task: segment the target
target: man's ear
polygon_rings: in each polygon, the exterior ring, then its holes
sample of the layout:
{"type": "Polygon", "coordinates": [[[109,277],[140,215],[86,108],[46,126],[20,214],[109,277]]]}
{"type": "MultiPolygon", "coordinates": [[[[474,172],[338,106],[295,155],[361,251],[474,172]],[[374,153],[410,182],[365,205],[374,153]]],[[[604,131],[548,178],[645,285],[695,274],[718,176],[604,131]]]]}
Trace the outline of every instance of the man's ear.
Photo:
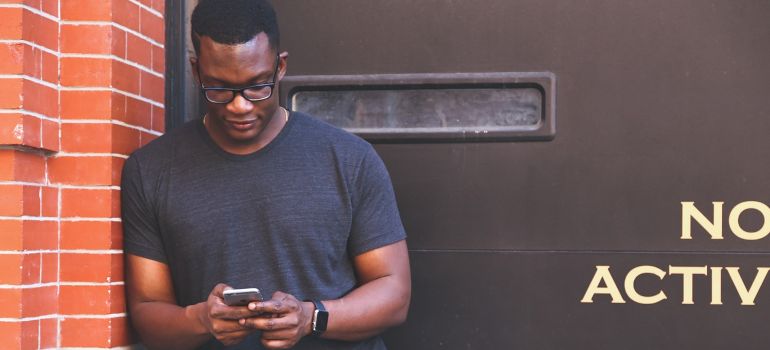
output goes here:
{"type": "Polygon", "coordinates": [[[276,80],[280,81],[284,76],[286,74],[288,61],[288,57],[289,55],[287,51],[284,51],[279,54],[280,63],[279,64],[278,79],[276,80]]]}

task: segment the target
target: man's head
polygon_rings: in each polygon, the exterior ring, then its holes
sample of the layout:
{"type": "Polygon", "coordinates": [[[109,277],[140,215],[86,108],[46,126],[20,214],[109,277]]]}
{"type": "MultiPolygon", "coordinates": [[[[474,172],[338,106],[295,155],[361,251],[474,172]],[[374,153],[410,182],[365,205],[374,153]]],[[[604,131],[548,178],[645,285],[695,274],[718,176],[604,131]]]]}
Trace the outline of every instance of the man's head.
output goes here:
{"type": "Polygon", "coordinates": [[[217,43],[233,45],[246,43],[260,33],[266,33],[272,50],[277,50],[280,43],[280,36],[275,11],[269,2],[256,0],[201,0],[194,10],[191,20],[192,31],[191,36],[196,55],[200,55],[200,37],[207,36],[217,43]]]}
{"type": "Polygon", "coordinates": [[[191,58],[192,67],[207,100],[207,129],[212,137],[222,148],[233,153],[248,153],[262,147],[274,138],[283,126],[283,113],[278,107],[278,83],[285,73],[287,52],[278,53],[279,33],[275,13],[271,5],[264,0],[201,0],[192,15],[192,38],[197,57],[191,58]]]}

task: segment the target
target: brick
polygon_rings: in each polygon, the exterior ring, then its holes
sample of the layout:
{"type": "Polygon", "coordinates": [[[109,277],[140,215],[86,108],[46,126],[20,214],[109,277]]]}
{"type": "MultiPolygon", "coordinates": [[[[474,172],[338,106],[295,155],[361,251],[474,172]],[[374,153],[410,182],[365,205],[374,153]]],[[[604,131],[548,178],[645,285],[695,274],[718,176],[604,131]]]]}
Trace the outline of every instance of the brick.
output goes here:
{"type": "Polygon", "coordinates": [[[152,67],[152,49],[153,45],[141,38],[132,34],[128,34],[127,39],[127,59],[148,68],[152,67]]]}
{"type": "Polygon", "coordinates": [[[67,0],[65,1],[61,1],[61,17],[63,20],[74,21],[112,21],[112,1],[127,1],[125,0],[67,0]]]}
{"type": "Polygon", "coordinates": [[[40,1],[38,0],[0,0],[0,4],[5,4],[3,3],[12,4],[22,4],[35,9],[40,9],[40,1]]]}
{"type": "Polygon", "coordinates": [[[111,244],[110,249],[121,250],[123,249],[123,230],[121,222],[111,222],[111,244]]]}
{"type": "Polygon", "coordinates": [[[140,10],[139,6],[126,0],[112,0],[113,21],[134,31],[139,32],[140,30],[140,10]]]}
{"type": "Polygon", "coordinates": [[[41,155],[18,151],[15,151],[13,180],[28,182],[43,182],[45,179],[45,157],[41,156],[41,155]]]}
{"type": "Polygon", "coordinates": [[[29,220],[24,222],[24,236],[23,241],[25,250],[56,250],[58,247],[59,236],[58,238],[58,223],[55,221],[41,221],[29,220]]]}
{"type": "Polygon", "coordinates": [[[22,39],[23,27],[23,10],[20,8],[0,8],[0,18],[3,18],[0,22],[0,38],[7,39],[22,39]]]}
{"type": "Polygon", "coordinates": [[[60,322],[61,332],[61,347],[83,348],[87,347],[100,348],[111,348],[110,337],[111,319],[91,319],[65,318],[60,322]]]}
{"type": "MultiPolygon", "coordinates": [[[[4,165],[0,167],[0,181],[9,181],[14,180],[14,171],[15,155],[16,151],[11,149],[0,149],[0,164],[4,165]]],[[[1,126],[0,130],[2,130],[1,126]]]]}
{"type": "Polygon", "coordinates": [[[29,76],[40,79],[42,76],[43,65],[42,58],[43,51],[24,44],[24,52],[23,73],[29,76]]]}
{"type": "Polygon", "coordinates": [[[50,283],[59,281],[59,253],[42,253],[41,279],[41,283],[50,283]]]}
{"type": "MultiPolygon", "coordinates": [[[[21,275],[22,279],[21,284],[28,285],[40,283],[41,277],[41,254],[24,254],[22,260],[22,273],[21,275]]],[[[22,307],[25,308],[24,304],[22,307]]]]}
{"type": "Polygon", "coordinates": [[[120,90],[131,93],[131,94],[140,95],[140,71],[139,69],[119,61],[112,61],[112,73],[111,82],[112,86],[120,90]]]}
{"type": "Polygon", "coordinates": [[[42,62],[43,66],[41,79],[50,83],[54,84],[58,84],[59,76],[59,61],[58,57],[50,53],[40,51],[42,55],[42,62]]]}
{"type": "Polygon", "coordinates": [[[22,288],[15,289],[9,288],[0,288],[0,318],[20,318],[22,313],[21,305],[22,301],[22,288]]]}
{"type": "MultiPolygon", "coordinates": [[[[45,12],[52,15],[53,16],[58,17],[59,15],[59,0],[42,0],[41,9],[45,12]]],[[[66,2],[70,0],[65,1],[66,2]]]]}
{"type": "Polygon", "coordinates": [[[59,114],[59,93],[58,89],[36,83],[36,82],[25,80],[23,83],[23,108],[27,110],[53,118],[57,118],[59,114]]]}
{"type": "Polygon", "coordinates": [[[127,103],[127,96],[123,94],[119,93],[113,93],[111,97],[111,115],[113,119],[121,120],[125,120],[126,115],[127,103]]]}
{"type": "Polygon", "coordinates": [[[112,37],[113,33],[112,26],[104,25],[62,25],[61,34],[61,38],[62,52],[69,53],[92,54],[111,54],[112,44],[112,37]]]}
{"type": "Polygon", "coordinates": [[[21,254],[0,254],[0,266],[3,266],[0,270],[0,284],[19,285],[22,283],[23,262],[24,256],[21,254]]]}
{"type": "MultiPolygon", "coordinates": [[[[41,145],[41,119],[31,116],[23,115],[24,125],[24,139],[22,143],[24,145],[36,148],[39,148],[41,145]]],[[[27,98],[26,92],[24,97],[27,98]]]]}
{"type": "Polygon", "coordinates": [[[110,119],[112,111],[113,93],[109,91],[61,91],[61,115],[63,119],[110,119]]]}
{"type": "Polygon", "coordinates": [[[166,13],[165,12],[165,0],[152,0],[152,5],[151,7],[162,14],[166,13]]]}
{"type": "Polygon", "coordinates": [[[5,145],[23,145],[25,136],[24,123],[24,117],[20,114],[7,114],[3,115],[0,115],[0,144],[5,145]]]}
{"type": "Polygon", "coordinates": [[[112,29],[112,39],[111,46],[112,54],[118,57],[126,58],[127,33],[121,29],[114,27],[112,29]]]}
{"type": "Polygon", "coordinates": [[[25,288],[22,292],[22,313],[23,317],[35,317],[56,314],[58,307],[57,286],[43,286],[45,287],[25,288]]]}
{"type": "Polygon", "coordinates": [[[19,185],[0,185],[0,195],[3,199],[0,203],[0,216],[21,216],[23,213],[23,186],[19,185]]]}
{"type": "Polygon", "coordinates": [[[28,216],[40,216],[40,203],[41,191],[40,187],[36,186],[23,186],[23,215],[28,216]]]}
{"type": "Polygon", "coordinates": [[[61,248],[71,250],[79,249],[102,250],[116,249],[113,245],[113,231],[115,223],[111,222],[97,221],[80,221],[66,222],[61,223],[61,248]]]}
{"type": "Polygon", "coordinates": [[[95,124],[80,124],[68,123],[62,125],[62,150],[66,152],[77,153],[111,153],[111,133],[112,125],[107,123],[95,124]]]}
{"type": "Polygon", "coordinates": [[[22,327],[21,350],[35,350],[39,349],[39,334],[40,320],[29,320],[31,321],[22,322],[22,327]]]}
{"type": "Polygon", "coordinates": [[[23,80],[20,78],[0,78],[0,109],[18,109],[22,107],[22,98],[23,80]]]}
{"type": "Polygon", "coordinates": [[[115,286],[111,286],[111,293],[110,298],[111,302],[110,307],[110,314],[124,313],[127,311],[126,307],[125,290],[123,285],[117,285],[115,286]]]}
{"type": "Polygon", "coordinates": [[[23,74],[25,61],[24,60],[26,50],[32,50],[26,45],[18,43],[13,44],[9,43],[0,43],[0,74],[23,74]]]}
{"type": "Polygon", "coordinates": [[[113,185],[113,156],[98,156],[76,157],[66,156],[64,157],[54,157],[49,159],[49,177],[51,182],[56,184],[79,185],[113,185]]]}
{"type": "Polygon", "coordinates": [[[119,196],[118,191],[103,189],[74,189],[66,188],[61,190],[61,207],[62,217],[108,218],[113,217],[119,217],[119,196]]]}
{"type": "Polygon", "coordinates": [[[61,281],[72,282],[98,282],[102,283],[112,281],[112,256],[115,254],[92,254],[70,253],[62,253],[60,257],[60,277],[61,281]]]}
{"type": "Polygon", "coordinates": [[[161,132],[165,132],[165,109],[161,107],[153,106],[152,109],[152,124],[151,129],[155,131],[161,132]]]}
{"type": "Polygon", "coordinates": [[[111,342],[112,346],[126,346],[134,343],[130,336],[130,330],[128,322],[125,317],[112,318],[110,333],[111,337],[111,342]]]}
{"type": "Polygon", "coordinates": [[[112,184],[115,186],[120,186],[121,183],[122,171],[125,161],[124,159],[118,157],[114,157],[112,161],[112,184]]]}
{"type": "Polygon", "coordinates": [[[155,15],[151,13],[146,10],[142,9],[141,16],[141,33],[159,43],[164,45],[165,39],[165,26],[164,19],[155,15]]]}
{"type": "Polygon", "coordinates": [[[152,70],[163,75],[165,71],[165,50],[158,46],[153,45],[152,48],[152,67],[151,65],[152,70]]]}
{"type": "Polygon", "coordinates": [[[0,322],[0,349],[19,349],[21,346],[21,341],[22,331],[21,322],[0,322]]]}
{"type": "Polygon", "coordinates": [[[55,319],[40,319],[40,348],[44,349],[57,348],[58,328],[58,319],[54,318],[55,319]]]}
{"type": "Polygon", "coordinates": [[[111,152],[119,154],[129,155],[140,146],[140,133],[138,130],[118,125],[112,125],[112,140],[111,152]]]}
{"type": "Polygon", "coordinates": [[[7,251],[21,251],[23,248],[23,221],[19,220],[0,220],[0,250],[7,251]]]}
{"type": "Polygon", "coordinates": [[[147,129],[151,128],[152,122],[152,105],[147,102],[129,97],[126,97],[126,114],[123,121],[129,124],[147,129]]]}
{"type": "Polygon", "coordinates": [[[164,87],[165,87],[163,78],[151,74],[143,71],[141,74],[141,96],[148,98],[156,102],[163,103],[164,101],[164,87]]]}
{"type": "Polygon", "coordinates": [[[61,85],[71,87],[107,87],[111,86],[112,74],[112,64],[113,60],[106,59],[71,57],[61,58],[61,85]]]}
{"type": "Polygon", "coordinates": [[[41,148],[49,151],[58,152],[60,149],[59,139],[59,135],[60,123],[56,121],[46,120],[41,120],[42,133],[41,148]]]}
{"type": "Polygon", "coordinates": [[[58,216],[58,189],[54,187],[42,187],[42,217],[54,217],[58,216]]]}
{"type": "Polygon", "coordinates": [[[60,307],[59,312],[64,315],[77,315],[90,314],[103,315],[110,314],[112,300],[111,295],[111,286],[72,286],[64,285],[60,287],[59,303],[60,307]]]}
{"type": "Polygon", "coordinates": [[[115,282],[124,281],[124,260],[122,252],[121,254],[111,254],[111,280],[115,282]]]}
{"type": "Polygon", "coordinates": [[[49,19],[29,11],[24,11],[23,18],[22,38],[27,41],[34,42],[40,45],[55,51],[59,50],[58,44],[59,42],[59,24],[55,21],[49,19]]]}

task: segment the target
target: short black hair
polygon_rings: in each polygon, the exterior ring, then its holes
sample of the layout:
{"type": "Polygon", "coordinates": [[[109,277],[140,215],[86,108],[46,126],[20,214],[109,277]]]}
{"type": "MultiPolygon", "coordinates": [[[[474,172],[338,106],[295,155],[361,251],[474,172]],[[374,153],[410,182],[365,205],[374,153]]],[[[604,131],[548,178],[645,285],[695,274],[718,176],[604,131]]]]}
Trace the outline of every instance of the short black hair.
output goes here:
{"type": "Polygon", "coordinates": [[[200,0],[193,12],[191,20],[191,38],[196,54],[200,55],[200,36],[208,36],[215,42],[222,44],[234,45],[248,42],[263,31],[268,37],[270,46],[277,50],[279,46],[279,30],[275,12],[270,2],[265,0],[200,0]]]}

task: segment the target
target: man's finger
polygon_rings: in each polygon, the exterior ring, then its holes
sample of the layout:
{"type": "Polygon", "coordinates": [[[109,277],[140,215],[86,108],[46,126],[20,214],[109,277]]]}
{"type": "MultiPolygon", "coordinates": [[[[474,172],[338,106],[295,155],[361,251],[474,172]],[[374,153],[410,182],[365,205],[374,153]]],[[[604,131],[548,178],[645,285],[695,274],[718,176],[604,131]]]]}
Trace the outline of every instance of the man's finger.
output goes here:
{"type": "Polygon", "coordinates": [[[268,317],[258,317],[246,318],[242,323],[244,326],[260,330],[264,332],[276,331],[288,329],[292,329],[297,327],[297,321],[296,317],[286,316],[288,317],[280,317],[276,318],[268,317]]]}
{"type": "Polygon", "coordinates": [[[210,316],[217,319],[234,320],[238,320],[243,318],[252,317],[254,316],[254,312],[243,306],[228,306],[222,303],[221,305],[216,305],[211,308],[210,312],[210,316]]]}
{"type": "Polygon", "coordinates": [[[294,299],[289,297],[289,298],[276,299],[272,299],[267,301],[262,302],[250,303],[247,307],[255,313],[264,313],[283,314],[293,312],[299,310],[299,303],[294,299]]]}
{"type": "Polygon", "coordinates": [[[211,293],[211,294],[216,296],[220,298],[223,298],[223,292],[226,290],[231,289],[233,288],[223,283],[218,283],[213,289],[211,293]]]}
{"type": "Polygon", "coordinates": [[[226,334],[241,333],[246,332],[247,334],[250,330],[244,328],[238,321],[232,320],[220,320],[212,323],[212,331],[217,334],[226,334]]]}

